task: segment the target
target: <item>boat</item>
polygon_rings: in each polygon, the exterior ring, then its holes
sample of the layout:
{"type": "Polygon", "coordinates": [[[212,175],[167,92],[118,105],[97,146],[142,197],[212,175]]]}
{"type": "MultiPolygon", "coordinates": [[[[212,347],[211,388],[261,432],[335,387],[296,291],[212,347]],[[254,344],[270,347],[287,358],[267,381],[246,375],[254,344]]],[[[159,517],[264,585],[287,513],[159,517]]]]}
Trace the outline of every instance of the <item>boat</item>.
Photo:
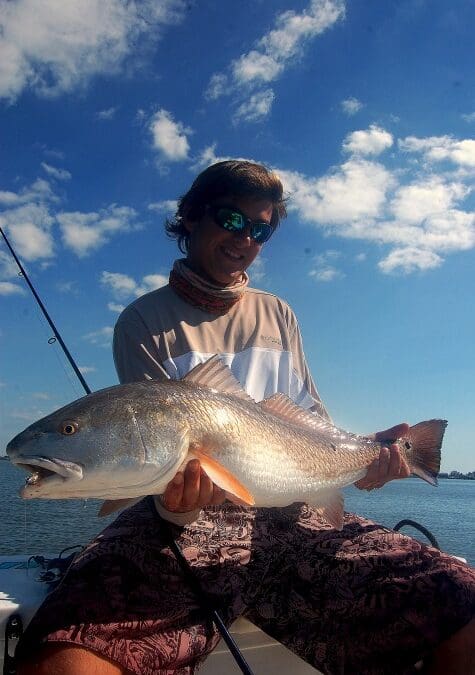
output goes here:
{"type": "MultiPolygon", "coordinates": [[[[19,638],[47,594],[63,575],[76,553],[63,554],[71,550],[67,549],[58,555],[38,555],[32,556],[22,555],[0,556],[0,672],[4,675],[14,675],[15,671],[14,651],[19,638]]],[[[319,671],[312,667],[246,619],[242,617],[237,619],[231,627],[230,634],[249,667],[249,671],[256,675],[273,675],[277,672],[287,672],[293,675],[318,675],[319,671]]],[[[220,640],[213,652],[209,655],[200,671],[200,675],[231,675],[242,671],[224,641],[220,640]]],[[[429,530],[413,520],[405,519],[396,524],[393,529],[397,531],[403,527],[409,526],[422,532],[429,540],[432,545],[439,548],[438,542],[429,530]]],[[[466,562],[463,557],[453,556],[461,561],[466,562]]]]}
{"type": "MultiPolygon", "coordinates": [[[[55,581],[60,570],[54,566],[59,557],[50,555],[41,555],[30,557],[23,555],[0,556],[0,672],[4,675],[13,675],[15,671],[14,653],[19,637],[28,624],[55,581]]],[[[247,619],[239,618],[234,623],[229,632],[255,675],[268,675],[278,672],[286,672],[295,675],[318,675],[318,671],[262,631],[247,619]]],[[[200,670],[200,675],[230,675],[241,672],[225,643],[222,639],[200,670]]]]}

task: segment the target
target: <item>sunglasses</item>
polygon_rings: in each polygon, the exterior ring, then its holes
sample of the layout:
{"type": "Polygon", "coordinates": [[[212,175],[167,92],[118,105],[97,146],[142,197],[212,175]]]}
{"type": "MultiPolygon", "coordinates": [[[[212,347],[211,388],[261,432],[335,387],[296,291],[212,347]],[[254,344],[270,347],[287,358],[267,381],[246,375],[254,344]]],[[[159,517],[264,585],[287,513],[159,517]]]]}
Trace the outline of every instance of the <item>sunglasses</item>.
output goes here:
{"type": "Polygon", "coordinates": [[[261,244],[265,243],[272,235],[274,228],[270,223],[263,221],[254,221],[248,218],[237,209],[233,207],[229,207],[214,205],[208,205],[207,208],[211,214],[215,223],[224,229],[231,232],[242,232],[248,225],[250,230],[250,236],[256,243],[261,244]]]}

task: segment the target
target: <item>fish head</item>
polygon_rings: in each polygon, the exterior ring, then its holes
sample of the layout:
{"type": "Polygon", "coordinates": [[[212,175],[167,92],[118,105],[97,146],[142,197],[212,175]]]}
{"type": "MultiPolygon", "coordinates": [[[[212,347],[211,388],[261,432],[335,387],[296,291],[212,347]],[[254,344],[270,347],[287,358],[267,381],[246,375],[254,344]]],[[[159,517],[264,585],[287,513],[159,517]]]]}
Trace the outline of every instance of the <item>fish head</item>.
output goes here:
{"type": "MultiPolygon", "coordinates": [[[[24,498],[105,498],[109,499],[159,494],[171,479],[184,458],[188,449],[187,430],[159,398],[152,401],[143,396],[140,388],[131,384],[113,387],[90,394],[60,409],[32,424],[10,441],[6,450],[11,462],[31,473],[19,494],[24,498]]],[[[143,386],[148,383],[135,383],[143,386]]]]}

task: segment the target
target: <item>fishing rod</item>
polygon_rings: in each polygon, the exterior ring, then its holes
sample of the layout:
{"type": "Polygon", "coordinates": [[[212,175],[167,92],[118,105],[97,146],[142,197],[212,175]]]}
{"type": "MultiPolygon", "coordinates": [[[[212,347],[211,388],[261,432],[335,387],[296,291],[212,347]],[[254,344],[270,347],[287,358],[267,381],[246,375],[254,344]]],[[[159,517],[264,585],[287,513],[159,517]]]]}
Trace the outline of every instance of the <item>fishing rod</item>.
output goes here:
{"type": "MultiPolygon", "coordinates": [[[[197,598],[202,608],[211,618],[229,649],[241,671],[245,675],[253,675],[253,672],[230,633],[217,609],[209,605],[209,599],[202,589],[199,581],[174,538],[170,525],[165,519],[161,518],[157,511],[157,516],[161,519],[168,542],[173,551],[179,565],[189,586],[197,598]]],[[[88,395],[92,392],[62,338],[47,310],[29,278],[26,272],[1,226],[0,232],[20,271],[21,276],[23,276],[48,323],[81,384],[88,395]]],[[[55,340],[50,338],[49,343],[55,340]]]]}
{"type": "Polygon", "coordinates": [[[0,226],[0,232],[20,271],[20,275],[23,276],[36,300],[42,312],[54,333],[55,339],[50,338],[49,342],[57,340],[80,382],[87,394],[92,393],[77,365],[62,338],[49,314],[35,289],[26,272],[2,228],[0,226]]]}

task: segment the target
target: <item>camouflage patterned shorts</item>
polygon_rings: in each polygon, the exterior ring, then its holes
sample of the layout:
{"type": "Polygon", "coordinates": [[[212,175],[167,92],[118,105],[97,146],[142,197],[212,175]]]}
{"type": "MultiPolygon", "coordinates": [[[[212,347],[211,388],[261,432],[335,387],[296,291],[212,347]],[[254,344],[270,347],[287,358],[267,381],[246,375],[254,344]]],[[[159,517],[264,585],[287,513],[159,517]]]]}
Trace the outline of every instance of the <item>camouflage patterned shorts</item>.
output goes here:
{"type": "MultiPolygon", "coordinates": [[[[199,520],[186,528],[171,527],[176,539],[210,599],[220,610],[228,625],[239,615],[244,615],[315,667],[328,674],[392,674],[413,672],[413,665],[472,618],[475,608],[475,570],[441,552],[363,518],[346,513],[343,531],[334,531],[307,506],[297,505],[283,509],[252,509],[227,505],[204,509],[199,520]]],[[[47,642],[64,642],[84,647],[114,661],[134,675],[190,675],[219,641],[219,635],[188,585],[167,542],[164,530],[150,497],[118,516],[77,558],[61,585],[50,594],[26,631],[18,650],[20,658],[47,642]]]]}

